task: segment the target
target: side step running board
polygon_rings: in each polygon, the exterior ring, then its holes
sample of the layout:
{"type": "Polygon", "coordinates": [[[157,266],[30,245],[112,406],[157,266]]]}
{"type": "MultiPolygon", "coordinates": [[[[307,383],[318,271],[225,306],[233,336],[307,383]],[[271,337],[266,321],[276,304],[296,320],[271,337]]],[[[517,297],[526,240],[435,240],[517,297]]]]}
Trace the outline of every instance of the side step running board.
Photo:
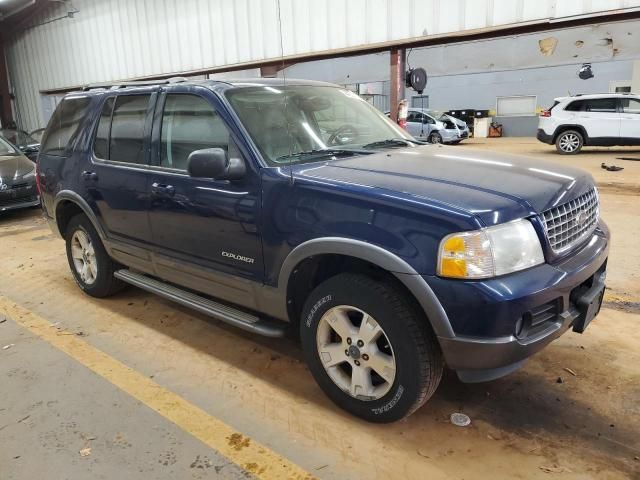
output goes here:
{"type": "Polygon", "coordinates": [[[267,320],[209,299],[148,276],[125,269],[114,272],[115,277],[125,282],[163,297],[217,319],[245,330],[269,337],[281,337],[285,335],[286,324],[276,321],[267,320]]]}

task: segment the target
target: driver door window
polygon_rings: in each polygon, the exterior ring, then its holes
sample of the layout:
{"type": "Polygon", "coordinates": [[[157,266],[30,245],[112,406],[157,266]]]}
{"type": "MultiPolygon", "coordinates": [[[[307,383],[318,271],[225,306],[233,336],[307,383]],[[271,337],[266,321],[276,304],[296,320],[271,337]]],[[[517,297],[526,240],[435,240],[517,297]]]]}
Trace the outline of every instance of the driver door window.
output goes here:
{"type": "Polygon", "coordinates": [[[208,101],[199,96],[187,94],[168,94],[166,100],[163,112],[161,134],[160,167],[187,171],[188,157],[194,150],[213,148],[221,148],[227,152],[229,148],[229,131],[218,113],[208,101]]]}

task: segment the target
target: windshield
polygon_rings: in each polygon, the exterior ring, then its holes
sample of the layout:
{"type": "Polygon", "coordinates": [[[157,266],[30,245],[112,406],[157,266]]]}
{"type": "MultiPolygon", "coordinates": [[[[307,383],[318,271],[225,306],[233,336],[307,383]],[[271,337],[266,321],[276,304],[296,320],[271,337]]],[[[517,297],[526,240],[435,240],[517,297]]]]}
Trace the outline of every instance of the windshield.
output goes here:
{"type": "Polygon", "coordinates": [[[266,86],[262,87],[243,87],[227,90],[226,96],[269,165],[276,165],[316,161],[331,155],[353,155],[370,153],[373,149],[412,145],[415,141],[407,132],[390,122],[384,115],[353,92],[335,87],[313,86],[266,86]]]}
{"type": "Polygon", "coordinates": [[[21,147],[40,143],[24,131],[12,129],[0,129],[0,134],[13,144],[21,147]]]}
{"type": "Polygon", "coordinates": [[[0,137],[0,156],[15,155],[16,155],[20,153],[8,142],[4,139],[5,138],[0,137]]]}

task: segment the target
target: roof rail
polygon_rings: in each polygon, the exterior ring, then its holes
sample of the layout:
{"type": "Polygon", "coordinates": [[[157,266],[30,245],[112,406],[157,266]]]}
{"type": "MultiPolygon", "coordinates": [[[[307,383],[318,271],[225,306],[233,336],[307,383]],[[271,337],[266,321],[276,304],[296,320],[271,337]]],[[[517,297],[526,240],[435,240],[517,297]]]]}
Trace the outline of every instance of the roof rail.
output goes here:
{"type": "Polygon", "coordinates": [[[133,81],[110,83],[100,83],[85,85],[82,90],[86,91],[94,89],[117,89],[129,87],[142,86],[164,85],[168,84],[179,83],[188,81],[188,79],[184,77],[171,77],[171,78],[159,80],[153,80],[133,81]]]}

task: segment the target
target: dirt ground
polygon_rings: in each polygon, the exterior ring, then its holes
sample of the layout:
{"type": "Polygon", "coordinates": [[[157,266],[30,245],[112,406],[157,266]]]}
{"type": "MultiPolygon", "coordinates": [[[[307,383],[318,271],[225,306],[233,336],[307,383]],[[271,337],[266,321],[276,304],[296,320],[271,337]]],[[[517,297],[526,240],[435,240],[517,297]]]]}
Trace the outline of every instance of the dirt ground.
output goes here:
{"type": "MultiPolygon", "coordinates": [[[[592,172],[601,190],[602,215],[612,229],[613,239],[604,309],[583,335],[568,333],[529,361],[520,371],[492,383],[465,385],[449,371],[432,400],[408,419],[391,425],[370,425],[341,412],[322,394],[303,363],[299,346],[291,340],[270,340],[247,334],[132,287],[111,299],[97,300],[82,294],[73,281],[66,262],[63,241],[53,237],[36,209],[0,216],[0,250],[3,256],[0,295],[35,313],[57,327],[81,335],[81,339],[275,451],[319,478],[336,479],[481,479],[548,478],[569,479],[640,479],[640,281],[640,250],[636,247],[639,228],[640,163],[615,157],[640,157],[640,149],[599,149],[574,157],[560,156],[534,139],[475,139],[451,149],[479,148],[511,152],[578,166],[592,172]],[[448,420],[452,412],[464,412],[473,420],[469,427],[454,427],[448,420]],[[599,167],[603,161],[626,167],[622,172],[607,172],[599,167]]],[[[116,433],[131,439],[123,444],[113,441],[115,418],[85,414],[86,405],[115,394],[103,386],[93,389],[90,379],[74,375],[73,359],[61,359],[53,371],[66,386],[53,392],[44,383],[51,362],[37,359],[48,348],[9,319],[0,325],[0,344],[13,343],[12,349],[0,350],[0,478],[23,479],[46,471],[47,463],[54,461],[60,478],[91,478],[89,472],[112,465],[122,478],[159,478],[172,467],[170,478],[208,478],[206,469],[193,468],[194,450],[204,448],[178,439],[159,453],[146,443],[157,434],[161,420],[133,414],[116,433]],[[67,424],[52,421],[46,410],[54,395],[67,402],[66,416],[81,430],[91,430],[95,437],[91,463],[81,463],[67,424]],[[135,457],[113,453],[137,448],[135,457]],[[156,455],[165,455],[169,460],[156,462],[156,455]],[[9,361],[22,366],[8,368],[9,361]],[[29,402],[20,400],[28,392],[29,402]],[[32,419],[20,421],[28,413],[32,419]]],[[[237,471],[215,468],[219,478],[236,478],[237,471]]],[[[215,458],[216,452],[197,452],[215,458]]]]}

